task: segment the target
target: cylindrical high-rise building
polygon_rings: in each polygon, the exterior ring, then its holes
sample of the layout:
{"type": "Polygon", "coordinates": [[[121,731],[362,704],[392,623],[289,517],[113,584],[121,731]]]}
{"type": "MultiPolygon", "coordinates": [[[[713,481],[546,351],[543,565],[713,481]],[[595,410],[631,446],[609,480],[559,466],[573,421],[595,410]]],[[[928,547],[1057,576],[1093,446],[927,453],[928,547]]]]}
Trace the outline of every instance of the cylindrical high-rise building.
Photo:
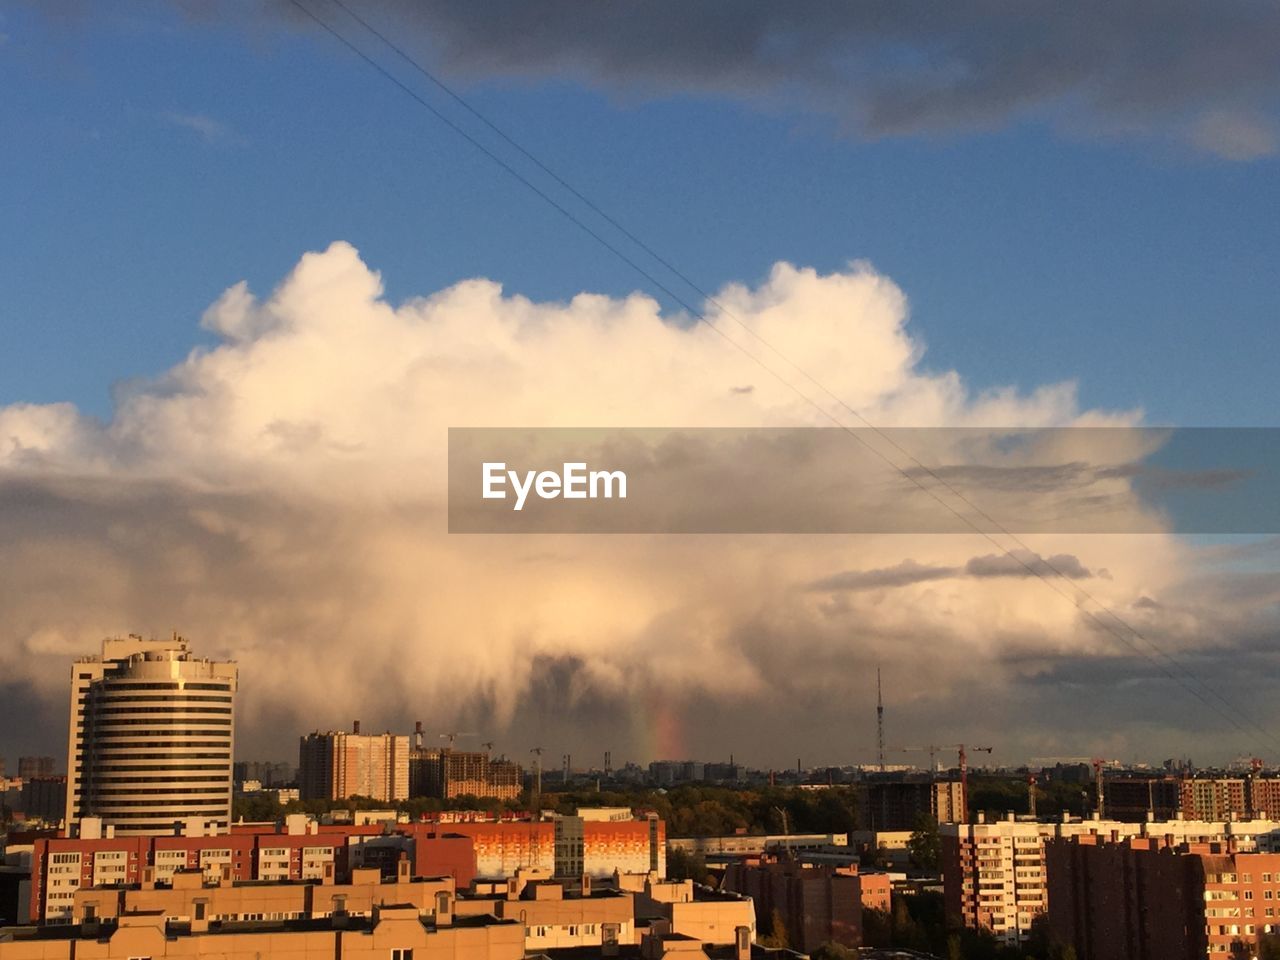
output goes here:
{"type": "Polygon", "coordinates": [[[171,640],[145,640],[136,636],[103,640],[102,655],[78,659],[72,670],[67,802],[67,826],[84,817],[101,817],[103,827],[120,836],[170,834],[197,820],[203,829],[228,830],[231,822],[234,696],[237,685],[236,664],[195,658],[188,650],[186,641],[175,634],[171,640]]]}

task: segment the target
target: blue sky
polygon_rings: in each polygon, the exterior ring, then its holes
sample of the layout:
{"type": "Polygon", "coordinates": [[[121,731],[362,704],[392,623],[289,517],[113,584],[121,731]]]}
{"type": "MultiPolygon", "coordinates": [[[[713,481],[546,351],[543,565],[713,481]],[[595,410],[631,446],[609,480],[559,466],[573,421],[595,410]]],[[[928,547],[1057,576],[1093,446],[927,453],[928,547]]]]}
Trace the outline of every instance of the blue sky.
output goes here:
{"type": "MultiPolygon", "coordinates": [[[[601,91],[571,77],[457,81],[475,105],[711,291],[731,280],[758,281],[777,259],[829,269],[867,258],[901,285],[913,303],[912,330],[928,344],[927,367],[958,369],[975,387],[1078,379],[1084,405],[1143,408],[1154,423],[1272,425],[1280,393],[1273,359],[1280,251],[1280,171],[1274,156],[1236,162],[1152,138],[1064,131],[1050,116],[1023,116],[990,129],[866,137],[819,113],[699,93],[601,91]]],[[[484,275],[535,298],[566,298],[583,289],[620,293],[646,284],[319,30],[192,22],[163,6],[142,5],[130,16],[92,14],[53,24],[28,6],[2,6],[0,58],[0,210],[5,211],[0,253],[0,402],[68,400],[106,417],[113,382],[159,372],[207,338],[196,326],[202,310],[226,287],[242,278],[264,293],[309,249],[348,239],[383,275],[392,299],[430,292],[463,277],[484,275]]]]}
{"type": "MultiPolygon", "coordinates": [[[[372,304],[367,266],[379,271],[395,304],[479,275],[538,301],[655,289],[296,11],[306,7],[360,35],[336,4],[353,4],[452,82],[474,105],[709,292],[738,281],[755,287],[743,315],[787,340],[827,382],[901,417],[974,411],[928,373],[955,369],[970,390],[1017,386],[990,414],[1071,422],[1078,408],[1042,385],[1078,381],[1080,407],[1145,411],[1148,424],[1277,426],[1276,322],[1280,296],[1280,8],[1269,2],[1166,0],[1157,25],[1142,0],[1033,5],[1011,18],[1004,0],[826,3],[815,0],[652,0],[626,8],[564,0],[231,0],[0,0],[0,465],[0,609],[0,751],[59,750],[66,662],[108,632],[185,630],[207,651],[244,662],[244,748],[284,757],[294,732],[372,711],[361,685],[333,685],[343,671],[387,677],[373,727],[423,715],[439,729],[483,729],[580,755],[603,741],[644,759],[651,716],[683,716],[692,753],[709,758],[755,742],[762,762],[793,762],[792,735],[811,737],[829,762],[871,757],[870,677],[882,666],[901,739],[1007,740],[1004,757],[1061,754],[1157,759],[1190,751],[1222,759],[1259,748],[1173,690],[1158,662],[1100,637],[1072,603],[1026,577],[949,578],[821,598],[805,586],[838,575],[880,583],[922,566],[959,570],[990,561],[991,543],[819,537],[770,544],[706,540],[554,543],[534,557],[449,536],[433,511],[445,428],[465,422],[565,422],[582,410],[634,422],[791,416],[767,377],[743,385],[739,356],[639,315],[597,324],[597,300],[542,311],[541,338],[505,339],[524,320],[521,306],[469,286],[433,314],[372,304]],[[271,318],[225,305],[212,320],[236,345],[196,359],[104,428],[118,384],[158,376],[213,339],[201,314],[239,280],[264,297],[310,252],[271,318]],[[910,298],[910,337],[928,347],[922,371],[905,362],[897,301],[872,275],[769,273],[778,260],[836,273],[853,260],[868,260],[910,298]],[[99,421],[25,405],[65,401],[99,421]]],[[[1036,543],[1088,571],[1090,590],[1273,729],[1280,607],[1275,540],[1207,536],[1036,543]]],[[[367,36],[360,41],[383,64],[580,213],[583,209],[367,36]]]]}

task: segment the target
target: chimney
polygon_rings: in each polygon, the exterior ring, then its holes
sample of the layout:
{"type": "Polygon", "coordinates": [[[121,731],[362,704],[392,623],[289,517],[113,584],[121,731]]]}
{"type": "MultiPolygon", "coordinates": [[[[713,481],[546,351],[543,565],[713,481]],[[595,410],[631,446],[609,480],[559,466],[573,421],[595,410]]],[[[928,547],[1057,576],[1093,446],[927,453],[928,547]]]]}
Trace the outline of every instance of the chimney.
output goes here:
{"type": "Polygon", "coordinates": [[[601,926],[602,937],[601,956],[606,957],[617,957],[619,953],[619,939],[620,931],[618,923],[606,923],[601,926]]]}
{"type": "Polygon", "coordinates": [[[749,926],[743,925],[735,926],[735,960],[750,960],[751,954],[751,930],[749,926]]]}
{"type": "Polygon", "coordinates": [[[353,720],[353,734],[358,735],[360,732],[360,719],[353,720]]]}
{"type": "Polygon", "coordinates": [[[454,908],[452,893],[445,891],[438,891],[435,895],[435,924],[437,928],[452,925],[454,908]]]}
{"type": "Polygon", "coordinates": [[[424,743],[424,733],[423,722],[419,720],[415,722],[414,736],[413,745],[416,750],[422,750],[424,743]]]}

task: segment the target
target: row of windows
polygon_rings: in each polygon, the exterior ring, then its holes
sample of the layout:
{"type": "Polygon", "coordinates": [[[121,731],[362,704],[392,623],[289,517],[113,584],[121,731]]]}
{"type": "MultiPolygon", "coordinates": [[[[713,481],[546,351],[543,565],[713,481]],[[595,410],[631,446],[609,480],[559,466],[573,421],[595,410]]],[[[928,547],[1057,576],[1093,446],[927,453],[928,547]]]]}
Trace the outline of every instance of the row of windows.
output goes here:
{"type": "MultiPolygon", "coordinates": [[[[180,781],[161,781],[156,784],[164,789],[161,792],[164,797],[196,794],[212,797],[226,794],[229,785],[227,781],[213,781],[211,785],[202,787],[169,787],[165,785],[174,782],[192,782],[185,780],[180,781]]],[[[154,796],[158,793],[156,786],[133,789],[126,788],[118,789],[112,784],[106,787],[90,788],[90,793],[98,803],[114,803],[113,798],[119,796],[154,796]]],[[[156,805],[160,805],[162,801],[157,801],[156,805]]]]}
{"type": "MultiPolygon", "coordinates": [[[[113,690],[208,690],[230,692],[230,683],[183,682],[161,682],[106,679],[103,685],[113,690]]],[[[82,674],[80,679],[90,679],[89,675],[82,674]]]]}
{"type": "MultiPolygon", "coordinates": [[[[176,722],[171,721],[161,724],[149,719],[111,719],[103,721],[103,725],[111,727],[124,726],[147,726],[153,728],[152,733],[172,736],[185,734],[195,736],[214,736],[226,734],[227,731],[208,729],[189,729],[176,722]]],[[[97,730],[94,735],[98,737],[109,736],[138,736],[137,732],[125,731],[97,730]]],[[[201,718],[198,723],[231,726],[231,719],[201,718]]]]}
{"type": "MultiPolygon", "coordinates": [[[[127,807],[169,808],[208,805],[212,798],[195,798],[185,799],[115,800],[108,797],[96,797],[92,805],[96,808],[101,807],[104,814],[112,817],[121,816],[130,816],[126,813],[116,813],[116,808],[127,807]]],[[[226,808],[212,810],[213,814],[226,814],[226,808]]],[[[145,815],[155,817],[154,811],[145,815]]]]}
{"type": "Polygon", "coordinates": [[[230,766],[229,758],[224,758],[229,762],[218,764],[193,764],[185,761],[197,759],[217,758],[217,755],[205,754],[162,754],[146,756],[141,759],[169,759],[183,762],[168,765],[150,764],[129,765],[106,763],[95,763],[89,769],[95,774],[123,772],[127,773],[136,772],[178,770],[227,770],[230,766]]]}
{"type": "MultiPolygon", "coordinates": [[[[204,706],[163,706],[140,705],[136,706],[117,707],[111,706],[96,707],[93,713],[95,719],[107,716],[149,714],[217,714],[228,715],[233,712],[232,707],[204,706]]],[[[115,721],[101,721],[105,722],[117,722],[115,721]]]]}
{"type": "MultiPolygon", "coordinates": [[[[146,740],[138,741],[114,740],[110,743],[94,745],[99,752],[104,749],[113,751],[135,749],[180,748],[217,748],[228,749],[228,743],[225,738],[221,740],[207,741],[150,741],[146,740]]],[[[145,736],[145,732],[134,732],[127,736],[145,736]]],[[[113,736],[125,736],[127,734],[120,733],[113,736]]],[[[193,756],[201,756],[193,754],[183,754],[193,756]]]]}
{"type": "MultiPolygon", "coordinates": [[[[178,819],[172,816],[158,819],[164,815],[164,811],[112,811],[109,815],[112,821],[129,820],[149,820],[147,824],[131,823],[121,826],[131,830],[154,829],[165,831],[172,831],[178,819]]],[[[200,809],[185,811],[182,816],[202,816],[217,821],[221,825],[226,825],[225,819],[227,811],[225,806],[220,809],[200,809]]]]}
{"type": "Polygon", "coordinates": [[[114,703],[145,702],[166,702],[170,703],[195,702],[232,703],[234,698],[228,695],[206,694],[192,694],[181,691],[165,694],[117,695],[116,689],[95,691],[93,699],[114,703]]]}

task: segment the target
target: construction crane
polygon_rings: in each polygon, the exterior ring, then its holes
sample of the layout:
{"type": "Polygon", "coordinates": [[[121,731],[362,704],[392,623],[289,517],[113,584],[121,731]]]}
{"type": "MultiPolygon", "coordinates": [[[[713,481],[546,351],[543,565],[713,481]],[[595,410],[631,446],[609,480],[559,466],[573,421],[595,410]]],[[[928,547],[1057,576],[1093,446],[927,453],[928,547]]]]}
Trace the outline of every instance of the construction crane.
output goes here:
{"type": "Polygon", "coordinates": [[[1100,820],[1105,816],[1104,789],[1104,777],[1103,773],[1104,767],[1106,761],[1100,758],[1093,758],[1092,763],[1095,777],[1096,789],[1096,814],[1100,820]]]}
{"type": "Polygon", "coordinates": [[[881,682],[881,670],[877,666],[877,727],[878,749],[878,766],[881,773],[885,772],[885,749],[884,726],[884,711],[881,682]]]}
{"type": "Polygon", "coordinates": [[[781,817],[784,840],[784,847],[788,861],[793,861],[794,857],[791,845],[789,819],[787,811],[783,808],[779,806],[772,807],[781,817]]]}
{"type": "Polygon", "coordinates": [[[1033,820],[1037,818],[1037,778],[1035,773],[1028,773],[1027,777],[1028,791],[1028,803],[1029,815],[1033,820]]]}
{"type": "Polygon", "coordinates": [[[439,738],[448,741],[448,749],[452,751],[456,739],[462,737],[472,737],[480,735],[473,732],[448,732],[439,734],[439,738]]]}
{"type": "Polygon", "coordinates": [[[484,741],[481,745],[487,752],[491,752],[494,746],[494,741],[484,741]]]}
{"type": "Polygon", "coordinates": [[[966,820],[968,816],[968,795],[967,786],[968,764],[968,751],[992,753],[994,747],[986,746],[967,746],[961,742],[956,744],[919,746],[913,746],[897,748],[897,752],[927,751],[930,755],[930,771],[931,777],[936,768],[936,756],[939,751],[950,749],[956,749],[958,753],[958,766],[961,784],[962,806],[966,820]]]}
{"type": "Polygon", "coordinates": [[[532,803],[534,819],[538,818],[540,811],[541,777],[541,758],[545,750],[540,746],[531,747],[530,753],[535,755],[535,773],[533,799],[532,803]]]}

